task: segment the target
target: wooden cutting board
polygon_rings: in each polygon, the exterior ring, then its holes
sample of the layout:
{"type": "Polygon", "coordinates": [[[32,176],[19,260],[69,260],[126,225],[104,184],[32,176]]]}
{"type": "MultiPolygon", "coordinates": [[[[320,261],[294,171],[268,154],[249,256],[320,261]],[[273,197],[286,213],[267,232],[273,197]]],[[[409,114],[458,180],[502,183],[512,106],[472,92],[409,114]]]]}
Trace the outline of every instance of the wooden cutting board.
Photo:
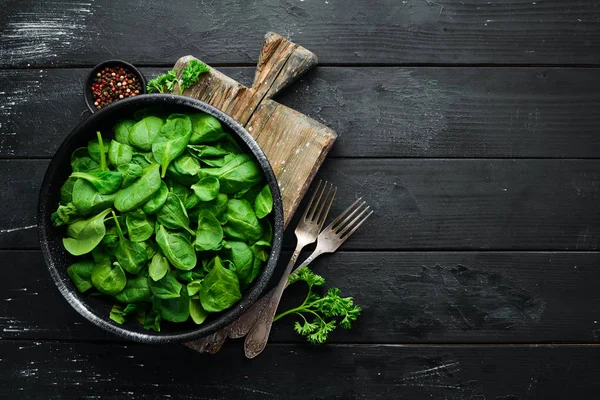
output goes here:
{"type": "MultiPolygon", "coordinates": [[[[253,84],[250,89],[213,68],[207,74],[202,74],[200,80],[192,87],[184,91],[184,95],[206,102],[218,108],[229,115],[245,127],[258,143],[268,158],[278,181],[283,199],[285,226],[289,223],[299,203],[303,197],[337,136],[334,131],[301,113],[273,101],[272,97],[308,70],[317,64],[317,57],[308,50],[289,41],[277,34],[271,32],[266,34],[261,51],[253,84]]],[[[174,67],[179,76],[181,71],[194,56],[184,56],[177,61],[174,67]]]]}

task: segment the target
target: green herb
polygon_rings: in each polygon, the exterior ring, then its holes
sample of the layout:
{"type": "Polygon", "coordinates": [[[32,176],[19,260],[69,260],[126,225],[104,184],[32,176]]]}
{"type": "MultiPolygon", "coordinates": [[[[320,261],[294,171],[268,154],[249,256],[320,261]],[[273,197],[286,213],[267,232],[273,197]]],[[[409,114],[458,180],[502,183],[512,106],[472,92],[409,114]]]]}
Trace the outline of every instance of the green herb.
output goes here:
{"type": "Polygon", "coordinates": [[[170,70],[165,74],[157,76],[156,78],[149,81],[147,85],[147,93],[153,93],[158,92],[160,93],[173,92],[176,83],[179,85],[179,94],[182,94],[184,89],[188,88],[197,82],[201,74],[210,71],[210,68],[205,64],[197,60],[191,60],[183,70],[182,69],[181,79],[178,79],[175,70],[170,70]]]}
{"type": "Polygon", "coordinates": [[[274,321],[290,314],[294,314],[300,317],[301,322],[296,321],[294,324],[294,330],[299,334],[306,337],[309,342],[314,344],[319,343],[324,343],[327,339],[329,334],[336,328],[337,324],[345,329],[350,329],[352,322],[355,322],[361,311],[360,307],[355,305],[352,297],[340,297],[341,291],[337,288],[330,288],[323,297],[312,290],[318,286],[323,286],[325,282],[324,278],[316,274],[306,267],[289,276],[289,280],[290,284],[300,281],[306,282],[308,286],[308,292],[306,297],[301,305],[276,315],[274,321]]]}
{"type": "Polygon", "coordinates": [[[183,90],[188,88],[197,82],[201,74],[210,71],[210,68],[206,64],[194,59],[187,63],[187,66],[183,69],[180,84],[180,93],[183,93],[183,90]]]}

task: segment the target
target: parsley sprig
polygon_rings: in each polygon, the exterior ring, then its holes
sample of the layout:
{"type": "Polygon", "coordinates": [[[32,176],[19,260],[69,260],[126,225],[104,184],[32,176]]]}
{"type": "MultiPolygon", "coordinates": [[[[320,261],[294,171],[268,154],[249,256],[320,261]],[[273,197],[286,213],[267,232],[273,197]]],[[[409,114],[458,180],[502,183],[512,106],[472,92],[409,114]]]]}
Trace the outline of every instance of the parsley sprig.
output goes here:
{"type": "Polygon", "coordinates": [[[197,82],[201,74],[210,71],[210,68],[205,64],[195,59],[190,61],[182,71],[181,78],[178,78],[175,69],[171,70],[164,74],[158,76],[154,79],[150,80],[147,85],[147,93],[172,93],[175,87],[175,83],[179,85],[179,94],[182,94],[184,90],[190,87],[197,82]]]}
{"type": "Polygon", "coordinates": [[[343,329],[350,329],[352,324],[360,314],[361,308],[353,303],[353,297],[341,297],[341,291],[337,288],[331,288],[327,290],[326,294],[322,296],[314,292],[313,288],[324,285],[325,279],[321,276],[316,274],[306,267],[300,269],[289,277],[290,284],[301,281],[305,282],[308,286],[308,292],[306,297],[301,305],[278,314],[274,319],[274,322],[290,314],[295,314],[301,318],[300,322],[296,321],[294,324],[294,330],[299,334],[306,337],[309,342],[314,344],[323,343],[327,340],[329,334],[334,331],[338,323],[343,329]]]}

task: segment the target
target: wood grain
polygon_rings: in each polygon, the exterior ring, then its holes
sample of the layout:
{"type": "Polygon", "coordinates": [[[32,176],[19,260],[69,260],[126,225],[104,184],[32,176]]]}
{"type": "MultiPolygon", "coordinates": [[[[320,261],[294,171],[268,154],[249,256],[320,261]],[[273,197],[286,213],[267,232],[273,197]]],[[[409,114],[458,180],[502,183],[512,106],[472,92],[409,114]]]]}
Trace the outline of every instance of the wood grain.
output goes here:
{"type": "Polygon", "coordinates": [[[200,355],[182,346],[155,346],[24,341],[1,341],[0,386],[4,388],[3,392],[30,399],[96,398],[117,399],[127,398],[136,399],[174,398],[179,399],[313,399],[392,399],[396,400],[431,399],[585,399],[595,392],[597,376],[600,372],[600,348],[596,346],[504,346],[500,347],[478,346],[431,346],[423,347],[383,345],[371,346],[318,346],[270,345],[261,356],[253,361],[244,359],[241,346],[228,346],[215,356],[200,355]]]}
{"type": "Polygon", "coordinates": [[[374,6],[370,0],[303,2],[268,0],[249,3],[243,0],[227,0],[219,2],[177,1],[150,7],[142,0],[131,1],[128,9],[135,10],[137,20],[152,28],[140,33],[138,24],[131,24],[130,13],[124,11],[121,2],[115,0],[93,1],[79,3],[63,0],[40,2],[6,1],[0,17],[0,67],[47,66],[91,66],[102,60],[120,58],[137,64],[168,65],[184,54],[196,54],[209,63],[256,63],[265,28],[282,33],[319,55],[323,64],[391,64],[395,63],[444,64],[598,64],[600,60],[600,33],[597,28],[600,18],[596,1],[590,0],[522,0],[483,2],[476,0],[381,0],[374,6]]]}
{"type": "MultiPolygon", "coordinates": [[[[332,217],[338,214],[359,196],[363,196],[376,212],[344,245],[345,250],[426,250],[597,250],[600,245],[600,216],[597,211],[600,198],[600,160],[529,160],[465,159],[328,159],[317,177],[336,183],[340,195],[329,212],[332,217]]],[[[0,203],[12,212],[0,213],[0,248],[38,248],[37,231],[28,227],[36,224],[37,195],[43,174],[48,164],[47,160],[0,160],[0,184],[0,203]]],[[[289,232],[284,245],[289,249],[295,242],[289,232]]]]}
{"type": "MultiPolygon", "coordinates": [[[[600,69],[548,68],[345,68],[317,67],[279,94],[276,101],[309,116],[338,132],[339,136],[327,157],[519,157],[594,158],[600,154],[600,135],[596,134],[600,121],[600,69]]],[[[87,70],[86,69],[0,70],[0,130],[0,158],[51,157],[63,139],[87,114],[81,91],[87,70]]],[[[219,71],[248,86],[252,84],[255,68],[218,67],[219,71]]],[[[155,77],[166,69],[143,69],[147,77],[155,77]]]]}
{"type": "MultiPolygon", "coordinates": [[[[258,143],[272,166],[282,194],[285,225],[287,225],[330,149],[337,136],[334,131],[302,114],[271,100],[272,96],[317,64],[317,58],[313,53],[289,41],[277,34],[271,32],[266,34],[261,51],[252,87],[246,87],[212,68],[207,74],[202,74],[198,82],[184,91],[184,95],[206,102],[223,111],[245,127],[258,143]]],[[[174,68],[180,76],[185,66],[195,57],[187,56],[179,59],[174,68]]]]}
{"type": "MultiPolygon", "coordinates": [[[[338,330],[331,335],[329,343],[542,343],[551,342],[574,343],[598,343],[600,339],[600,295],[597,289],[600,272],[597,267],[600,260],[600,253],[572,252],[343,252],[317,259],[313,266],[314,271],[325,276],[328,287],[340,287],[344,296],[353,296],[364,311],[351,331],[338,330]]],[[[3,339],[123,341],[90,323],[74,311],[55,288],[39,251],[0,251],[0,290],[0,335],[3,339]]],[[[305,342],[292,329],[294,318],[288,317],[276,323],[270,339],[274,343],[305,342]]],[[[305,295],[305,286],[299,285],[288,288],[283,297],[282,309],[293,308],[305,295]]],[[[278,272],[282,270],[290,253],[284,252],[278,272]]]]}

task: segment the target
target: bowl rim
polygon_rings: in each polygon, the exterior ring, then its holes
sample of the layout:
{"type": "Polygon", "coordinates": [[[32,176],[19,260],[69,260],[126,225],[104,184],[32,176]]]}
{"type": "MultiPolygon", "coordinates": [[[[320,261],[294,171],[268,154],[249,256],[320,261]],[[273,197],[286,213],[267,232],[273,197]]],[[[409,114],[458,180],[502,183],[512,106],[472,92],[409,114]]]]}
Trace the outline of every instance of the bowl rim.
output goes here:
{"type": "Polygon", "coordinates": [[[92,323],[120,337],[144,343],[154,344],[184,342],[207,336],[227,326],[250,307],[265,290],[275,270],[282,247],[284,224],[284,219],[282,199],[277,180],[268,159],[258,144],[241,124],[217,108],[202,101],[183,96],[167,94],[149,94],[121,100],[109,108],[102,109],[77,125],[62,142],[52,159],[45,173],[38,200],[38,233],[42,253],[52,279],[60,292],[74,309],[92,323]],[[65,158],[70,157],[68,150],[72,141],[95,125],[101,124],[106,110],[116,111],[120,107],[124,108],[138,102],[142,104],[140,108],[164,105],[171,106],[183,105],[210,114],[228,126],[235,135],[246,144],[260,165],[273,195],[273,240],[269,259],[258,277],[246,291],[240,301],[213,320],[187,332],[177,333],[150,332],[146,333],[129,330],[123,325],[118,325],[105,316],[98,315],[85,303],[86,295],[78,292],[60,275],[58,268],[62,268],[54,258],[47,237],[48,232],[54,228],[50,220],[50,215],[55,205],[49,204],[49,187],[65,158]]]}
{"type": "MultiPolygon", "coordinates": [[[[97,71],[107,66],[116,65],[120,65],[129,69],[138,76],[141,82],[141,89],[140,94],[135,96],[136,97],[146,94],[147,90],[146,88],[147,84],[146,78],[141,71],[132,64],[123,60],[117,59],[110,59],[102,62],[94,66],[90,71],[87,76],[83,90],[84,99],[87,106],[92,113],[95,113],[99,111],[93,104],[93,98],[89,88],[92,80],[97,71]]],[[[127,99],[122,99],[104,107],[105,108],[127,99]]]]}

